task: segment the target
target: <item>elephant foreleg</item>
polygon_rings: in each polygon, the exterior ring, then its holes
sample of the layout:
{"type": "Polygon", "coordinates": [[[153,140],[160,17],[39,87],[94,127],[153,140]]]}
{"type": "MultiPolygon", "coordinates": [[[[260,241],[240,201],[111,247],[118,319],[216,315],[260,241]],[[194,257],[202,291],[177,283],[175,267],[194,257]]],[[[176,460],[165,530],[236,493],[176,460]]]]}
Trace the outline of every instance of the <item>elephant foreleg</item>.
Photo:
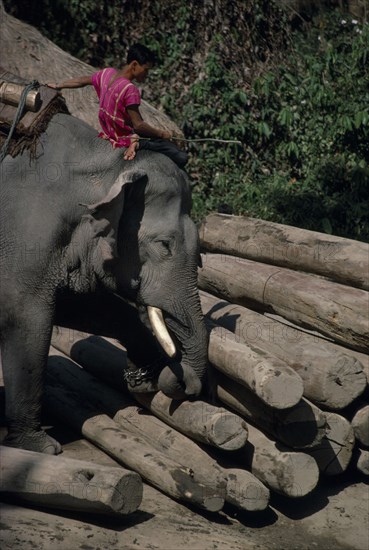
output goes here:
{"type": "Polygon", "coordinates": [[[37,298],[29,298],[22,305],[22,311],[17,313],[12,322],[8,324],[2,334],[1,347],[2,363],[5,387],[6,414],[8,429],[8,435],[4,441],[5,445],[51,454],[56,454],[62,451],[59,443],[45,433],[41,428],[41,409],[44,373],[51,336],[52,320],[52,307],[47,307],[37,298]]]}

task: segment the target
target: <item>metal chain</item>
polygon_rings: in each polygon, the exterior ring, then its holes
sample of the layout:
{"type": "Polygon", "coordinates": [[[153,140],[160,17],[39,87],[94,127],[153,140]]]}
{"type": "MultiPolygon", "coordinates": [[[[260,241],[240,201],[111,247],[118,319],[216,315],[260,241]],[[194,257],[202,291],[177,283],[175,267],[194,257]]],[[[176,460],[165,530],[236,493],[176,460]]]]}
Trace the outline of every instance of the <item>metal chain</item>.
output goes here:
{"type": "Polygon", "coordinates": [[[132,387],[136,387],[140,385],[146,381],[153,380],[156,378],[159,372],[164,366],[162,359],[160,359],[155,362],[145,367],[135,368],[129,368],[125,369],[123,373],[123,377],[124,381],[132,387]]]}

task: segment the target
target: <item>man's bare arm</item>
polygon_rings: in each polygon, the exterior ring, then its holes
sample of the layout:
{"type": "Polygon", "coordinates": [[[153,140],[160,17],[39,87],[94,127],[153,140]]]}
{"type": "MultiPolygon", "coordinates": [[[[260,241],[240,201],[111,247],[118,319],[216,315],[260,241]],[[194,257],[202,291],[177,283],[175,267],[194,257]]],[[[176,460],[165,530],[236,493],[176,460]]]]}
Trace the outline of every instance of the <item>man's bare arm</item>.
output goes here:
{"type": "Polygon", "coordinates": [[[170,140],[173,136],[170,131],[158,129],[153,127],[144,121],[139,110],[138,105],[131,105],[127,107],[127,111],[131,119],[133,128],[135,132],[139,135],[143,137],[149,137],[170,140]]]}
{"type": "Polygon", "coordinates": [[[70,88],[79,88],[84,87],[88,85],[92,85],[92,75],[87,75],[89,76],[83,76],[74,78],[64,81],[49,83],[47,83],[47,86],[57,89],[70,88]]]}

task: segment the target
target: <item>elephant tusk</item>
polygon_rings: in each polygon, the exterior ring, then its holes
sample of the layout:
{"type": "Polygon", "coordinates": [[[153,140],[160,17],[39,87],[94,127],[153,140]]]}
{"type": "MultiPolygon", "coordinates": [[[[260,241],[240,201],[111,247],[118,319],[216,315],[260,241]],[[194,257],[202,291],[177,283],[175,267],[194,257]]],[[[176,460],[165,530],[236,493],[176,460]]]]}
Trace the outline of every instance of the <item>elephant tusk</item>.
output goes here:
{"type": "Polygon", "coordinates": [[[174,343],[166,327],[162,311],[158,308],[152,306],[148,306],[147,309],[149,319],[155,335],[160,344],[168,356],[172,359],[176,354],[176,348],[174,343]]]}

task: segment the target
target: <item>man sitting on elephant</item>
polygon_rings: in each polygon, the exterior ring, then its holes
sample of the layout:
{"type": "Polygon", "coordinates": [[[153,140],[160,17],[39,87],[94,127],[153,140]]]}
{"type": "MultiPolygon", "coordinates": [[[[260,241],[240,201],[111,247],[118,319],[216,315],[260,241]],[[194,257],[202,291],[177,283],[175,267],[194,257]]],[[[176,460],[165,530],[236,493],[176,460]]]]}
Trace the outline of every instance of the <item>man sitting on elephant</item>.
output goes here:
{"type": "Polygon", "coordinates": [[[57,89],[68,88],[76,88],[93,85],[98,96],[100,105],[99,112],[99,119],[102,130],[99,136],[110,141],[114,148],[127,148],[124,154],[124,160],[134,160],[137,148],[150,150],[163,153],[173,160],[180,168],[184,167],[188,159],[187,153],[177,148],[175,144],[170,141],[173,137],[170,131],[155,128],[143,120],[139,108],[141,101],[140,90],[132,83],[132,79],[140,83],[144,82],[155,60],[153,52],[141,44],[135,44],[128,50],[127,62],[122,69],[106,68],[91,75],[78,77],[58,83],[48,83],[49,86],[57,89]],[[139,141],[140,136],[155,139],[151,140],[139,141]]]}

